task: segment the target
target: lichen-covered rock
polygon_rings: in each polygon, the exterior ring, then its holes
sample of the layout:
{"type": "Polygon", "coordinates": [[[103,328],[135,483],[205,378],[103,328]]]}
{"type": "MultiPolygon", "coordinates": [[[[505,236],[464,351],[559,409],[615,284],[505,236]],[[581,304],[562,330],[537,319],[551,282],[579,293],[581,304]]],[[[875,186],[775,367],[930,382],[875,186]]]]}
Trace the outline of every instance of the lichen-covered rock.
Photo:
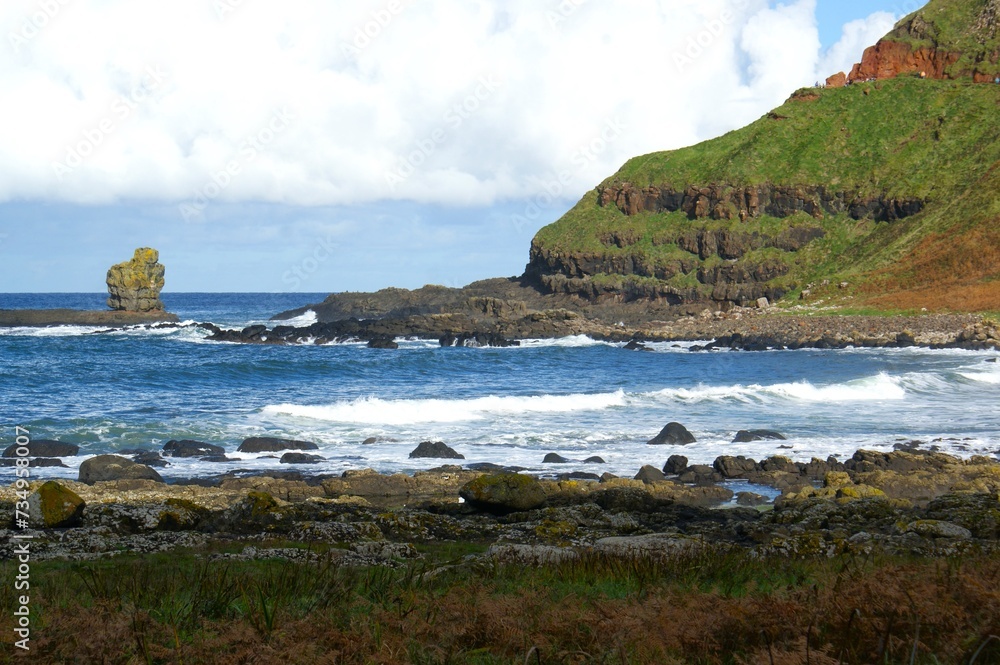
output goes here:
{"type": "Polygon", "coordinates": [[[538,481],[530,476],[511,473],[481,476],[467,483],[460,490],[460,496],[475,507],[492,512],[502,513],[531,510],[542,505],[546,499],[546,493],[538,481]]]}
{"type": "Polygon", "coordinates": [[[901,533],[915,533],[924,537],[933,538],[950,538],[954,539],[967,540],[972,538],[971,531],[954,523],[945,521],[924,519],[911,522],[901,529],[901,533]]]}
{"type": "Polygon", "coordinates": [[[152,480],[158,482],[164,482],[162,478],[153,468],[116,455],[99,455],[83,462],[79,470],[79,482],[90,484],[101,481],[124,480],[152,480]]]}
{"type": "Polygon", "coordinates": [[[28,496],[28,511],[29,519],[32,525],[47,528],[57,528],[75,526],[80,522],[85,506],[84,500],[74,492],[53,481],[47,481],[28,496]]]}
{"type": "Polygon", "coordinates": [[[137,248],[131,260],[111,266],[107,274],[107,284],[109,292],[108,306],[114,310],[137,312],[164,311],[164,305],[159,296],[164,284],[165,267],[158,262],[159,254],[157,250],[150,248],[137,248]]]}

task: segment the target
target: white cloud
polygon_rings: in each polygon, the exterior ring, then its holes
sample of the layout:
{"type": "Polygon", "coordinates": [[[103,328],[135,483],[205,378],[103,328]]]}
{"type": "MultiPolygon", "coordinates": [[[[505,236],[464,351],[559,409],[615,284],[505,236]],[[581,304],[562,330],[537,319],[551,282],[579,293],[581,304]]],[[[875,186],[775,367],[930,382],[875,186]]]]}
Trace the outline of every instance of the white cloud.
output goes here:
{"type": "Polygon", "coordinates": [[[613,4],[582,0],[372,0],[364,2],[229,0],[106,0],[97,4],[71,0],[6,0],[0,23],[9,53],[0,60],[0,83],[9,102],[0,107],[0,123],[7,137],[0,145],[0,200],[31,199],[94,203],[146,198],[174,203],[264,201],[309,205],[362,203],[391,199],[474,206],[539,195],[556,182],[570,199],[589,188],[633,155],[690,144],[747,123],[818,77],[817,71],[853,57],[884,32],[885,16],[877,14],[846,26],[842,41],[821,61],[814,0],[803,0],[771,8],[766,0],[627,0],[613,4]],[[268,130],[274,116],[287,111],[293,119],[279,131],[268,130]]]}
{"type": "Polygon", "coordinates": [[[876,12],[864,19],[855,20],[844,25],[841,39],[825,54],[820,63],[818,72],[820,81],[838,72],[849,73],[854,64],[860,62],[864,50],[875,43],[892,29],[896,21],[896,17],[891,12],[876,12]]]}

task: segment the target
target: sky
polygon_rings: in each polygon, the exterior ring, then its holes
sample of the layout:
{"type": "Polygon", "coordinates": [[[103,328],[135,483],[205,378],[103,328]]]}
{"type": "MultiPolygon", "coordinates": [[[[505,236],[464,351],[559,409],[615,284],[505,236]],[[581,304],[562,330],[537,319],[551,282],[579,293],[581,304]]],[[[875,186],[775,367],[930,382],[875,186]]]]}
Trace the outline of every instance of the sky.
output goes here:
{"type": "Polygon", "coordinates": [[[498,0],[286,0],[4,0],[0,15],[0,77],[0,128],[0,292],[103,292],[106,270],[142,246],[156,247],[166,268],[166,292],[337,292],[439,284],[459,287],[477,279],[521,274],[533,235],[633,156],[692,145],[746,125],[784,101],[793,91],[848,68],[902,16],[919,8],[917,0],[498,0]]]}

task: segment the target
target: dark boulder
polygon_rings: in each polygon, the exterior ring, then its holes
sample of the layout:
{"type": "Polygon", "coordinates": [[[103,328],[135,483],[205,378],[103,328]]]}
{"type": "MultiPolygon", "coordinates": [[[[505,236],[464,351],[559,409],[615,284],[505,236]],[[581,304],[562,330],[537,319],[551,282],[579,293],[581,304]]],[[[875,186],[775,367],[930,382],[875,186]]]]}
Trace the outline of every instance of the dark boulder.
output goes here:
{"type": "Polygon", "coordinates": [[[214,455],[225,454],[225,449],[221,446],[211,444],[193,440],[169,440],[163,447],[164,454],[176,457],[200,457],[208,455],[214,455]]]}
{"type": "Polygon", "coordinates": [[[164,482],[162,478],[153,468],[116,455],[100,455],[82,462],[79,471],[79,481],[88,484],[93,484],[100,481],[123,480],[152,480],[158,482],[164,482]]]}
{"type": "Polygon", "coordinates": [[[768,501],[767,497],[751,492],[740,492],[736,494],[737,505],[741,506],[752,507],[766,504],[768,501]]]}
{"type": "Polygon", "coordinates": [[[409,458],[430,458],[453,459],[465,459],[465,456],[457,452],[442,442],[434,442],[426,441],[421,443],[409,454],[409,458]]]}
{"type": "Polygon", "coordinates": [[[642,343],[634,339],[626,344],[623,349],[627,350],[638,351],[653,351],[653,349],[642,343]]]}
{"type": "Polygon", "coordinates": [[[783,472],[796,474],[800,473],[799,467],[793,462],[787,458],[782,456],[772,456],[760,462],[760,467],[763,472],[783,472]]]}
{"type": "MultiPolygon", "coordinates": [[[[52,440],[39,439],[30,441],[26,446],[29,452],[28,457],[56,457],[75,456],[79,454],[79,446],[74,444],[65,443],[52,440]]],[[[15,457],[18,446],[16,443],[7,447],[2,454],[3,457],[15,457]]]]}
{"type": "Polygon", "coordinates": [[[569,460],[555,453],[550,453],[545,455],[542,463],[547,464],[564,464],[569,462],[569,460]]]}
{"type": "Polygon", "coordinates": [[[745,443],[764,440],[786,440],[786,437],[775,431],[758,429],[752,430],[739,430],[732,441],[734,443],[745,443]]]}
{"type": "Polygon", "coordinates": [[[682,473],[686,470],[688,463],[688,458],[680,455],[671,455],[667,461],[663,468],[663,473],[667,475],[678,475],[682,473]]]}
{"type": "Polygon", "coordinates": [[[372,445],[378,442],[378,439],[375,437],[367,437],[362,443],[362,445],[372,445]]]}
{"type": "Polygon", "coordinates": [[[606,463],[604,459],[599,456],[592,456],[584,460],[584,463],[589,464],[602,464],[606,463]]]}
{"type": "Polygon", "coordinates": [[[249,437],[242,442],[238,448],[238,452],[252,453],[267,452],[278,452],[288,450],[318,450],[318,446],[314,443],[310,442],[270,437],[249,437]]]}
{"type": "Polygon", "coordinates": [[[713,467],[706,465],[693,465],[689,467],[680,475],[679,480],[684,483],[691,483],[701,485],[718,483],[722,481],[723,477],[713,467]]]}
{"type": "Polygon", "coordinates": [[[639,480],[645,483],[651,483],[665,480],[664,474],[658,469],[650,465],[644,465],[633,479],[639,480]]]}
{"type": "Polygon", "coordinates": [[[675,422],[670,422],[655,437],[647,442],[648,445],[687,445],[696,442],[695,438],[682,424],[675,422]]]}
{"type": "Polygon", "coordinates": [[[287,452],[280,458],[279,463],[284,464],[313,464],[322,462],[326,460],[322,456],[295,452],[287,452]]]}
{"type": "Polygon", "coordinates": [[[713,468],[726,479],[743,478],[748,478],[754,473],[759,470],[759,466],[754,460],[743,457],[721,456],[714,461],[713,468]]]}

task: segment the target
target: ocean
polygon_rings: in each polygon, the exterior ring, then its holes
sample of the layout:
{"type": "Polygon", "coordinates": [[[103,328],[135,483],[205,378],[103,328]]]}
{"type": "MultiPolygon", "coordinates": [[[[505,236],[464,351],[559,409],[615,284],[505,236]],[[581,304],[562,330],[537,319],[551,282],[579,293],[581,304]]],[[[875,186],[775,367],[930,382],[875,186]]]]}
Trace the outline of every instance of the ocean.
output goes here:
{"type": "MultiPolygon", "coordinates": [[[[888,451],[896,444],[913,441],[964,457],[1000,454],[1000,353],[951,350],[882,349],[691,353],[688,344],[652,344],[653,352],[639,352],[582,337],[528,341],[515,348],[441,348],[435,341],[401,340],[399,350],[374,350],[362,344],[267,346],[207,342],[201,329],[105,331],[74,326],[49,328],[0,328],[0,443],[13,443],[16,424],[29,428],[31,436],[80,444],[81,456],[63,459],[69,468],[39,468],[34,477],[75,478],[86,456],[137,448],[158,451],[169,439],[193,439],[223,446],[234,462],[218,463],[173,458],[160,472],[166,480],[213,475],[236,469],[335,473],[361,468],[410,473],[453,461],[408,459],[420,441],[442,441],[466,456],[465,462],[520,466],[540,475],[579,471],[633,476],[643,464],[662,466],[671,454],[685,455],[691,463],[710,463],[719,455],[744,455],[758,460],[778,453],[798,461],[835,456],[843,460],[861,448],[888,451]],[[307,466],[280,465],[275,457],[237,453],[236,447],[248,436],[273,436],[315,441],[325,462],[307,466]],[[670,421],[682,422],[698,440],[689,446],[650,446],[645,443],[670,421]],[[730,443],[740,429],[769,429],[781,432],[788,440],[730,443]],[[542,465],[542,458],[551,451],[573,461],[600,455],[606,464],[542,465]]],[[[326,294],[162,294],[163,301],[183,320],[237,327],[263,322],[278,312],[322,300],[326,294]]],[[[0,294],[0,308],[104,308],[104,294],[0,294]]],[[[0,467],[0,478],[9,483],[14,469],[0,467]]],[[[314,320],[308,312],[298,323],[314,320]]]]}

